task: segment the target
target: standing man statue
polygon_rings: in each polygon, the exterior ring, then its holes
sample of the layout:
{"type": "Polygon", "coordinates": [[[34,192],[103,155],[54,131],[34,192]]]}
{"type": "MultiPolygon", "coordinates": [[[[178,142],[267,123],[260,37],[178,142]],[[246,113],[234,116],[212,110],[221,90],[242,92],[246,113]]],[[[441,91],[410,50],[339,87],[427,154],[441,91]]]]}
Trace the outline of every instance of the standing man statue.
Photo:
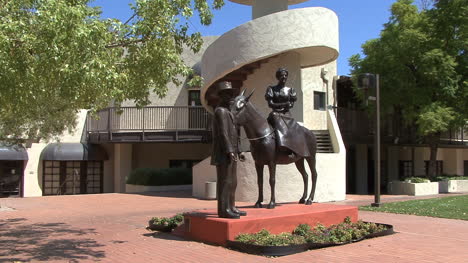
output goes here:
{"type": "Polygon", "coordinates": [[[237,162],[244,159],[239,150],[239,128],[236,124],[235,116],[230,112],[230,107],[236,95],[237,90],[233,89],[230,82],[224,81],[217,84],[217,93],[220,99],[219,103],[216,107],[214,111],[213,130],[213,148],[211,162],[212,165],[216,165],[217,177],[217,194],[218,216],[222,218],[232,218],[237,219],[241,216],[245,216],[246,212],[238,210],[235,206],[235,193],[237,185],[237,162]]]}

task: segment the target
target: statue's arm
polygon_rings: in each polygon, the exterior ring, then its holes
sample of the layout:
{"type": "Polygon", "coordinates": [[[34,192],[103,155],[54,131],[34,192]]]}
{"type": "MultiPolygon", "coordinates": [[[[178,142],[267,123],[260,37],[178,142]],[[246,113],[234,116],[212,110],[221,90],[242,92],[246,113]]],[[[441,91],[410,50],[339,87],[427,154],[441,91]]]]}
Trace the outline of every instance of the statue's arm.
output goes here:
{"type": "Polygon", "coordinates": [[[280,109],[285,107],[289,105],[289,102],[281,103],[276,103],[273,101],[274,95],[273,91],[271,87],[268,87],[265,96],[265,98],[267,102],[269,107],[273,109],[280,109]]]}
{"type": "Polygon", "coordinates": [[[235,153],[235,151],[234,146],[233,146],[229,137],[228,132],[230,123],[230,117],[227,109],[223,108],[220,108],[216,109],[215,114],[216,121],[220,126],[218,132],[219,130],[218,138],[223,146],[224,152],[226,154],[235,153]]]}
{"type": "Polygon", "coordinates": [[[294,88],[290,88],[290,92],[289,95],[290,99],[289,106],[291,109],[294,105],[294,104],[297,100],[297,94],[294,88]]]}

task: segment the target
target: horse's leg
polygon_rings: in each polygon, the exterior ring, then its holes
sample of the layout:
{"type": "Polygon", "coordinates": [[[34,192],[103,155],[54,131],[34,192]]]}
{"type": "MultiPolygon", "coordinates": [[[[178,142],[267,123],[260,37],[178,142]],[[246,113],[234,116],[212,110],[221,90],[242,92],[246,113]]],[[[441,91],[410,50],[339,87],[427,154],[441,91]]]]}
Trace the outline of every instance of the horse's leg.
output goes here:
{"type": "Polygon", "coordinates": [[[262,164],[255,163],[255,169],[256,167],[257,176],[258,194],[258,199],[254,206],[256,208],[262,208],[263,196],[263,173],[264,165],[262,164]]]}
{"type": "Polygon", "coordinates": [[[300,204],[304,204],[307,197],[308,187],[308,175],[305,169],[304,162],[304,158],[302,158],[295,162],[295,164],[297,168],[301,174],[303,179],[304,185],[304,189],[302,197],[299,201],[300,204]]]}
{"type": "Polygon", "coordinates": [[[272,209],[275,208],[276,205],[275,200],[275,181],[276,165],[274,162],[270,162],[268,165],[269,171],[269,182],[271,190],[271,195],[270,202],[267,207],[268,209],[272,209]]]}
{"type": "Polygon", "coordinates": [[[316,161],[315,154],[314,156],[308,157],[306,157],[306,159],[309,165],[311,172],[312,181],[312,185],[310,195],[307,201],[306,200],[306,205],[308,205],[312,204],[314,197],[316,188],[317,176],[316,165],[316,161]]]}

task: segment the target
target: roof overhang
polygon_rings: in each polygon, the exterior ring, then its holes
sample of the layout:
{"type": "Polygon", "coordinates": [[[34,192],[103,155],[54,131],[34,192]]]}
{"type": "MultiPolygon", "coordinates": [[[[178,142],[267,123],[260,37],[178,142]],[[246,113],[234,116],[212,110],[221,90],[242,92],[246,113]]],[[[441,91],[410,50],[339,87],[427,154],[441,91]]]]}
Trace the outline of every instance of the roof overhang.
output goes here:
{"type": "Polygon", "coordinates": [[[16,145],[10,146],[0,145],[0,160],[28,160],[28,156],[27,152],[24,147],[16,145]]]}
{"type": "Polygon", "coordinates": [[[41,154],[40,158],[41,160],[62,161],[85,161],[92,160],[96,161],[103,160],[108,160],[108,156],[106,151],[99,145],[78,143],[51,143],[44,148],[41,154]]]}

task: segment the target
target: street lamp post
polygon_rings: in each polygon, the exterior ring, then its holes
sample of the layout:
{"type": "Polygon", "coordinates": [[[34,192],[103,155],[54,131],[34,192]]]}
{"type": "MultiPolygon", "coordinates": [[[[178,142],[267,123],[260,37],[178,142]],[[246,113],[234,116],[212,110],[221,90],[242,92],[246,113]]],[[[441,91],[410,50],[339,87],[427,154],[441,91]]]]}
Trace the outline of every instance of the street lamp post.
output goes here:
{"type": "Polygon", "coordinates": [[[381,203],[380,202],[381,189],[380,185],[381,173],[381,165],[380,134],[380,95],[379,78],[379,74],[374,74],[366,73],[358,76],[358,87],[367,91],[370,88],[375,88],[375,97],[373,96],[366,97],[366,100],[375,100],[376,104],[375,117],[375,123],[374,146],[374,168],[374,182],[375,180],[374,189],[374,203],[371,204],[371,206],[376,207],[380,207],[381,203]]]}

